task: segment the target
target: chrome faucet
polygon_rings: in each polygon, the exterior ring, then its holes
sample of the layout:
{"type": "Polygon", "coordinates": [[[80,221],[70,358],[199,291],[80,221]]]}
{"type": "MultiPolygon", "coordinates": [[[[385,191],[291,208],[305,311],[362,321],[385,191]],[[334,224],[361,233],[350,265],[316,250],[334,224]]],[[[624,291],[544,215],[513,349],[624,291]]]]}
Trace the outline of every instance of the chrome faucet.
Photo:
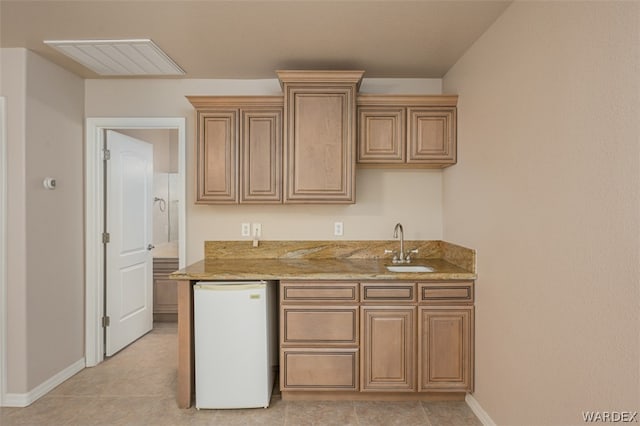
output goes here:
{"type": "Polygon", "coordinates": [[[394,229],[393,238],[398,238],[398,231],[400,235],[400,249],[398,253],[393,250],[384,250],[385,254],[393,253],[394,255],[392,261],[393,264],[400,263],[411,263],[411,254],[418,254],[418,249],[408,250],[405,254],[404,247],[404,232],[403,227],[401,223],[397,223],[394,229]]]}
{"type": "Polygon", "coordinates": [[[399,263],[403,263],[405,261],[404,256],[404,234],[403,227],[401,223],[397,223],[394,229],[393,238],[398,238],[398,231],[400,231],[400,249],[397,260],[399,263]]]}

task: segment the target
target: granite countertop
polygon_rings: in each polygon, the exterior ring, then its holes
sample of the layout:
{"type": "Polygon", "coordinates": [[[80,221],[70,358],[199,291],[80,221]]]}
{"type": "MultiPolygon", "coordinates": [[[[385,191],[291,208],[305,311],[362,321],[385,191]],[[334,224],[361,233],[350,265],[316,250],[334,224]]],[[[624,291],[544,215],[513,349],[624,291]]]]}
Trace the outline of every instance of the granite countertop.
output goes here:
{"type": "Polygon", "coordinates": [[[384,266],[392,264],[387,260],[365,259],[237,259],[233,260],[225,259],[208,259],[200,261],[172,274],[170,278],[178,280],[255,280],[259,279],[272,280],[424,280],[468,280],[476,278],[476,274],[440,259],[418,259],[410,265],[421,265],[433,267],[434,272],[389,272],[384,266]]]}
{"type": "Polygon", "coordinates": [[[426,257],[414,259],[410,265],[422,265],[432,267],[435,272],[389,272],[384,266],[392,264],[390,258],[376,255],[387,242],[382,243],[374,241],[366,243],[366,250],[354,243],[330,244],[326,242],[284,243],[272,243],[261,250],[252,251],[240,242],[208,242],[205,250],[206,258],[171,274],[171,279],[182,280],[378,280],[476,280],[474,251],[442,242],[416,242],[421,248],[426,257]],[[466,250],[474,257],[470,260],[465,258],[466,250]]]}

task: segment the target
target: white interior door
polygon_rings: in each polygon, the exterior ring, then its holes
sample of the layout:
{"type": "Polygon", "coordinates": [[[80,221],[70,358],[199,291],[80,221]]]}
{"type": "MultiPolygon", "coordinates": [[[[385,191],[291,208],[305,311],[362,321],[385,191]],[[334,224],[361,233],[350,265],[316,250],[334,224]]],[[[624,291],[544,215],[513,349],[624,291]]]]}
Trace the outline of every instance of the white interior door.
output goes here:
{"type": "Polygon", "coordinates": [[[107,148],[110,152],[110,158],[106,163],[106,230],[109,234],[109,241],[106,246],[106,314],[110,323],[105,329],[105,355],[111,356],[152,329],[152,310],[153,304],[151,243],[152,239],[153,167],[153,145],[113,131],[107,131],[106,138],[107,148]]]}

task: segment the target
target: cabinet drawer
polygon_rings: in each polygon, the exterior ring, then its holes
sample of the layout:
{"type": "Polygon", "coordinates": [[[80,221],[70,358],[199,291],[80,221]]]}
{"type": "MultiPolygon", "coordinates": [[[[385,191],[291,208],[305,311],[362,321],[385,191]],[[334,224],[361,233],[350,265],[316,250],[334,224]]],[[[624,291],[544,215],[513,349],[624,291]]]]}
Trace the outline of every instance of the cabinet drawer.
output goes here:
{"type": "Polygon", "coordinates": [[[281,288],[281,302],[286,303],[291,302],[295,303],[308,302],[359,302],[358,283],[329,282],[317,283],[295,282],[284,282],[281,288]]]}
{"type": "Polygon", "coordinates": [[[353,346],[358,344],[358,306],[335,307],[319,306],[315,307],[303,306],[282,306],[281,311],[280,329],[281,341],[282,345],[302,345],[306,346],[313,345],[353,346]]]}
{"type": "Polygon", "coordinates": [[[421,283],[418,285],[420,297],[420,302],[427,303],[473,303],[473,283],[471,282],[450,283],[444,282],[440,282],[438,283],[421,283]]]}
{"type": "Polygon", "coordinates": [[[311,349],[285,349],[281,351],[280,370],[280,387],[282,391],[291,390],[340,391],[358,391],[358,372],[359,358],[357,349],[345,350],[311,349]]]}
{"type": "Polygon", "coordinates": [[[416,302],[415,283],[364,283],[362,286],[362,292],[363,302],[416,302]]]}
{"type": "Polygon", "coordinates": [[[153,270],[154,278],[163,278],[179,269],[179,263],[177,258],[153,258],[153,270]]]}

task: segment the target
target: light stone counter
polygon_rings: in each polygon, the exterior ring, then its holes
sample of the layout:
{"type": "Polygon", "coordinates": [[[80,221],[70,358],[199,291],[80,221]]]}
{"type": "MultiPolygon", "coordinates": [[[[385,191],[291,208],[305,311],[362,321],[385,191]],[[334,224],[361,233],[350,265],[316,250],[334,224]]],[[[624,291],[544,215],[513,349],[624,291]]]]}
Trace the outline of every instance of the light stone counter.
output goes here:
{"type": "Polygon", "coordinates": [[[406,249],[419,249],[411,263],[413,265],[422,265],[432,267],[434,272],[425,273],[411,272],[398,273],[388,271],[384,266],[392,264],[390,255],[384,253],[384,249],[397,249],[398,241],[261,241],[258,248],[253,248],[250,241],[206,241],[205,246],[205,259],[172,274],[171,278],[177,280],[254,280],[258,279],[277,280],[460,280],[472,280],[476,278],[475,267],[475,251],[441,241],[405,241],[406,249]]]}
{"type": "Polygon", "coordinates": [[[384,265],[391,265],[391,261],[372,259],[303,259],[216,259],[204,260],[191,265],[171,275],[171,279],[182,280],[257,280],[261,279],[270,280],[472,280],[476,278],[476,274],[461,268],[442,259],[415,259],[410,265],[421,265],[433,267],[434,272],[425,273],[419,272],[389,272],[384,265]]]}

